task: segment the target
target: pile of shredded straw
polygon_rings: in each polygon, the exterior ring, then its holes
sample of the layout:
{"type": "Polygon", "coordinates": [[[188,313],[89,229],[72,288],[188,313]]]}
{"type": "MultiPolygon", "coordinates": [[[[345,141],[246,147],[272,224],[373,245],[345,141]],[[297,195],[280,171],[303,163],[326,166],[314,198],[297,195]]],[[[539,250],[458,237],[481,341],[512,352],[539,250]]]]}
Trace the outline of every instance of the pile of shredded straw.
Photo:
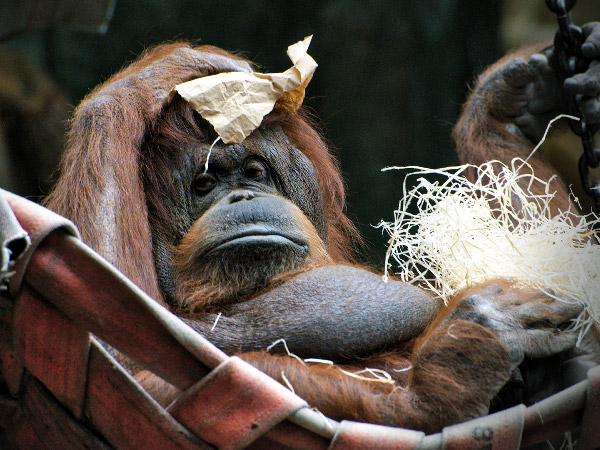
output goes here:
{"type": "Polygon", "coordinates": [[[405,196],[401,200],[393,222],[379,224],[392,236],[386,256],[385,280],[389,273],[392,258],[398,263],[400,279],[426,287],[445,301],[461,288],[496,277],[508,277],[524,285],[538,288],[549,294],[571,301],[583,301],[587,307],[575,326],[583,335],[594,322],[600,323],[600,246],[592,229],[600,223],[600,219],[593,215],[581,216],[572,211],[566,211],[552,217],[549,210],[549,204],[553,196],[545,182],[535,177],[530,166],[523,160],[515,159],[510,167],[496,161],[477,167],[467,165],[436,170],[410,167],[414,172],[406,178],[417,177],[417,185],[408,192],[404,181],[405,196]],[[532,195],[520,187],[543,182],[547,191],[542,195],[532,195]],[[463,175],[467,169],[477,171],[477,181],[472,183],[463,175]],[[518,198],[522,209],[519,215],[511,198],[518,198]]]}

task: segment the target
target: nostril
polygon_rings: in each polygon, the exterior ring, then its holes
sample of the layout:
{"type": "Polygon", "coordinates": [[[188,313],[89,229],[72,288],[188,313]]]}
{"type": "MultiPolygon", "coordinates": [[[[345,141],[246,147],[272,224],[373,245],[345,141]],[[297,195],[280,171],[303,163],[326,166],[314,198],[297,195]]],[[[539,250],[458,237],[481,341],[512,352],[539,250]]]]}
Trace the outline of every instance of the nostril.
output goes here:
{"type": "Polygon", "coordinates": [[[251,191],[247,190],[237,190],[232,192],[228,195],[228,199],[230,204],[245,200],[250,200],[256,197],[255,193],[251,191]]]}

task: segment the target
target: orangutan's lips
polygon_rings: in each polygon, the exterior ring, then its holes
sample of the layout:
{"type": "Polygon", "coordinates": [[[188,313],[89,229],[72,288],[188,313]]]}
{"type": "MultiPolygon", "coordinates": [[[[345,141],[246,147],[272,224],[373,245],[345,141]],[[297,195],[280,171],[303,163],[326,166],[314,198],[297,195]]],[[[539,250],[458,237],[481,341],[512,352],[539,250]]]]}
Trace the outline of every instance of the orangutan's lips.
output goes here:
{"type": "Polygon", "coordinates": [[[247,227],[242,230],[227,237],[227,239],[220,242],[211,250],[208,253],[218,252],[224,250],[237,247],[243,247],[247,248],[255,246],[264,248],[273,247],[293,247],[297,251],[308,253],[308,243],[305,238],[296,234],[288,233],[265,226],[257,225],[255,226],[247,227]]]}

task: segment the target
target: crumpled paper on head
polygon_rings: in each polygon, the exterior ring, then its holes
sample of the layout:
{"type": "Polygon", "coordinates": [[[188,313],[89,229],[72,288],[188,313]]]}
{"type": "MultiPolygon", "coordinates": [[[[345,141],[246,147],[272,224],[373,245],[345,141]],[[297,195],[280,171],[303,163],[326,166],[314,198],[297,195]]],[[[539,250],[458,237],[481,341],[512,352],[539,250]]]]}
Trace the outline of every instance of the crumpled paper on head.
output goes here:
{"type": "Polygon", "coordinates": [[[240,143],[260,125],[264,116],[277,107],[295,113],[301,105],[304,98],[304,92],[317,66],[316,61],[306,53],[312,37],[310,36],[301,41],[288,47],[287,53],[294,65],[285,72],[264,74],[260,73],[231,72],[221,73],[192,80],[175,86],[174,90],[183,98],[206,120],[212,125],[224,143],[240,143]]]}

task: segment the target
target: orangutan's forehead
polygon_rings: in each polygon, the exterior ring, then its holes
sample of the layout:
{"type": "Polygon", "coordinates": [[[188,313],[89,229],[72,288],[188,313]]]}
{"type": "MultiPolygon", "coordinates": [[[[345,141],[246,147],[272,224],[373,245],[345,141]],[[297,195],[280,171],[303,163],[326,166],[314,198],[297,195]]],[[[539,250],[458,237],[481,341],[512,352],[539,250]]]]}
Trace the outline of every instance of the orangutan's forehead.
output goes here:
{"type": "Polygon", "coordinates": [[[209,144],[203,144],[197,148],[195,156],[196,156],[197,165],[202,167],[205,163],[208,156],[209,158],[209,165],[216,165],[225,170],[232,170],[242,164],[246,156],[246,151],[243,144],[237,144],[225,145],[220,142],[213,145],[209,144]]]}
{"type": "Polygon", "coordinates": [[[261,129],[256,130],[240,144],[224,144],[218,141],[214,144],[203,143],[196,150],[197,165],[204,165],[210,152],[210,157],[209,166],[211,163],[219,166],[223,170],[232,170],[242,164],[246,158],[253,156],[257,156],[271,164],[275,170],[286,170],[287,166],[298,159],[302,153],[292,145],[285,134],[279,127],[267,130],[261,129]]]}

